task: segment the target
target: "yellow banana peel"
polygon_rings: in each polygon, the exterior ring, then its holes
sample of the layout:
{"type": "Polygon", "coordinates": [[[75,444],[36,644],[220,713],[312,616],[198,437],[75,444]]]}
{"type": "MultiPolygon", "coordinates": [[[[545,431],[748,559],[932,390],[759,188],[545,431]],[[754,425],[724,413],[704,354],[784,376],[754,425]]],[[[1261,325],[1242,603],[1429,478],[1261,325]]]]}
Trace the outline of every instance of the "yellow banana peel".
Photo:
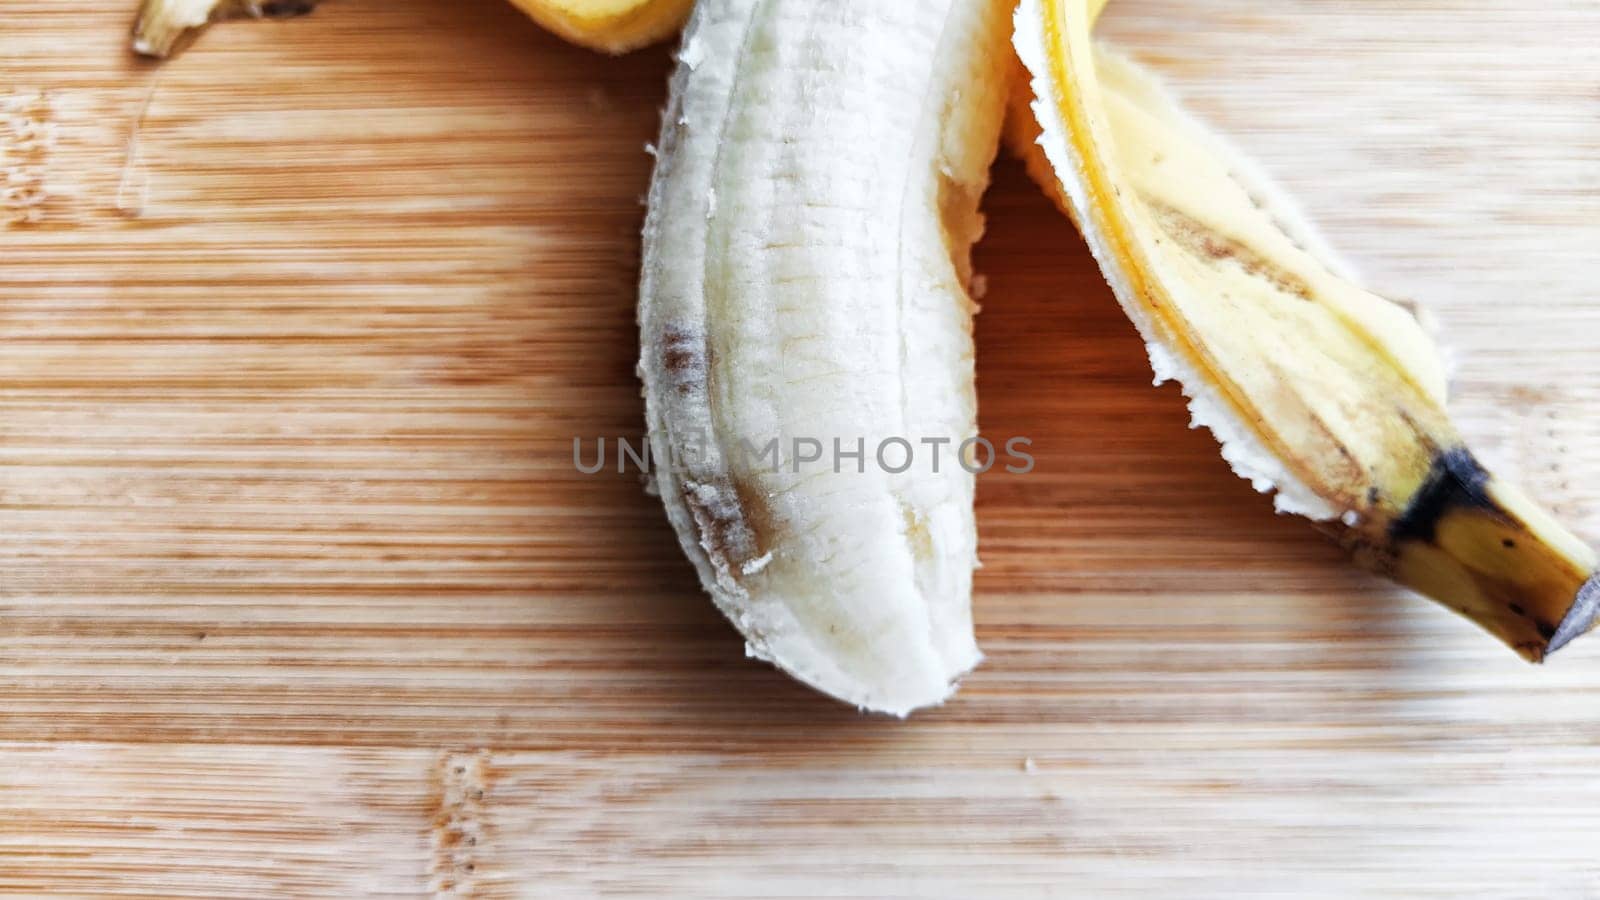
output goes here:
{"type": "MultiPolygon", "coordinates": [[[[572,43],[616,55],[674,36],[687,17],[694,0],[510,0],[515,5],[543,27],[572,43]]],[[[159,57],[169,56],[198,29],[214,21],[232,18],[280,18],[308,13],[321,0],[143,0],[134,28],[133,47],[140,54],[159,57]]]]}
{"type": "Polygon", "coordinates": [[[689,15],[694,0],[510,0],[541,26],[572,43],[613,54],[619,54],[675,36],[689,15]]]}
{"type": "Polygon", "coordinates": [[[1120,303],[1146,340],[1157,379],[1181,382],[1196,424],[1211,427],[1235,471],[1275,497],[1276,508],[1327,523],[1360,562],[1463,614],[1535,662],[1593,626],[1600,607],[1596,554],[1522,493],[1484,471],[1445,412],[1444,370],[1430,337],[1407,310],[1352,283],[1307,248],[1316,246],[1239,157],[1182,111],[1145,70],[1091,39],[1090,28],[1103,3],[1092,0],[1024,0],[1017,13],[1015,41],[1033,90],[1013,107],[1007,138],[1083,232],[1120,303]]]}

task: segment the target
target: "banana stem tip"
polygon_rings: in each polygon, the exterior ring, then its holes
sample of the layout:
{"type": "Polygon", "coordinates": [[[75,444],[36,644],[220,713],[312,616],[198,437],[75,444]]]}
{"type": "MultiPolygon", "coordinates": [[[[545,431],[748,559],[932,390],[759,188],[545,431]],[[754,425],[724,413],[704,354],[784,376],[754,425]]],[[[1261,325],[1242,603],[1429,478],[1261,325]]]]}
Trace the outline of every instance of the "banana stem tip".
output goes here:
{"type": "Polygon", "coordinates": [[[1579,590],[1573,603],[1547,645],[1546,654],[1554,653],[1579,636],[1589,631],[1600,617],[1600,572],[1588,580],[1579,590]]]}

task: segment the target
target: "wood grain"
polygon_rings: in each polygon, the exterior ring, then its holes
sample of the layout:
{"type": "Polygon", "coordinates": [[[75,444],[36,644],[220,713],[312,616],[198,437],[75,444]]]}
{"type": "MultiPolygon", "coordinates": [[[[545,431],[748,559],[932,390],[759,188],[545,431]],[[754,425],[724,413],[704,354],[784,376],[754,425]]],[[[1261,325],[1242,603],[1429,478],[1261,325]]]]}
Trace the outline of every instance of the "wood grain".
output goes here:
{"type": "MultiPolygon", "coordinates": [[[[998,166],[979,263],[990,283],[978,333],[983,430],[1033,437],[1037,471],[981,479],[977,618],[988,660],[950,705],[904,722],[856,716],[750,662],[696,587],[655,502],[630,474],[581,475],[570,465],[573,436],[639,436],[632,301],[642,192],[669,60],[662,49],[610,60],[558,44],[499,3],[341,1],[297,22],[219,27],[180,60],[154,68],[124,54],[129,3],[7,0],[0,21],[0,495],[0,892],[125,896],[1353,896],[1596,896],[1600,886],[1591,843],[1600,803],[1600,641],[1530,668],[1453,616],[1344,566],[1337,551],[1231,477],[1172,389],[1152,390],[1141,350],[1076,236],[1007,160],[998,166]]],[[[1600,542],[1600,308],[1592,293],[1600,225],[1600,17],[1593,3],[1386,3],[1126,0],[1105,25],[1291,187],[1379,291],[1424,300],[1459,356],[1457,413],[1485,456],[1600,542]]]]}

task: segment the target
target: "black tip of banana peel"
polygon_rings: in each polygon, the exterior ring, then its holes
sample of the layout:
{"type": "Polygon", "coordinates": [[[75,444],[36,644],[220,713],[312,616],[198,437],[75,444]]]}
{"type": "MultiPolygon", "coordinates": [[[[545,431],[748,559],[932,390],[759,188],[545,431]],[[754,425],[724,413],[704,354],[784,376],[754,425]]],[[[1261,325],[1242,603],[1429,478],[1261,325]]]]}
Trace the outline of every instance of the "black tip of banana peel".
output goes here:
{"type": "Polygon", "coordinates": [[[1600,574],[1595,574],[1579,590],[1575,599],[1559,626],[1549,640],[1545,651],[1546,655],[1556,652],[1579,636],[1589,631],[1600,616],[1600,574]]]}
{"type": "Polygon", "coordinates": [[[257,16],[264,18],[290,18],[310,14],[321,0],[269,0],[256,6],[257,16]]]}
{"type": "Polygon", "coordinates": [[[1391,525],[1390,534],[1395,541],[1411,539],[1432,543],[1435,539],[1439,522],[1449,513],[1464,510],[1478,510],[1493,512],[1497,509],[1486,490],[1490,475],[1465,448],[1454,448],[1442,452],[1435,458],[1426,479],[1400,517],[1391,525]]]}

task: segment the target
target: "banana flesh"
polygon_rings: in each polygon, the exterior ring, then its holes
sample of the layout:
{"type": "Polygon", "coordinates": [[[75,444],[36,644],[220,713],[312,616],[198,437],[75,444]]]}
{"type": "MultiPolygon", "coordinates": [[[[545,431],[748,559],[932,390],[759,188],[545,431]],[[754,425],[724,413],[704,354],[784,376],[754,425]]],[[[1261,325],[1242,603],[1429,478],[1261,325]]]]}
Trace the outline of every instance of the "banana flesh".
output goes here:
{"type": "Polygon", "coordinates": [[[972,474],[947,455],[936,471],[925,458],[900,473],[901,451],[880,465],[873,452],[888,440],[938,438],[958,444],[976,433],[968,251],[983,229],[978,207],[997,145],[1009,87],[1009,5],[991,0],[701,0],[687,28],[664,119],[645,228],[639,312],[644,392],[658,490],[684,549],[714,602],[746,637],[748,654],[769,661],[825,693],[867,709],[901,715],[944,700],[980,657],[972,631],[970,591],[976,544],[972,474]],[[797,441],[827,447],[827,460],[801,467],[797,441]],[[786,456],[778,468],[753,452],[774,438],[786,456]],[[865,447],[867,462],[836,466],[835,441],[848,452],[865,447]]]}
{"type": "Polygon", "coordinates": [[[1430,338],[1408,311],[1355,285],[1319,254],[1303,229],[1236,155],[1186,116],[1144,70],[1090,39],[1090,26],[1100,4],[1081,0],[1023,0],[1016,16],[1016,48],[1032,79],[1032,116],[1013,115],[1007,129],[1013,145],[1025,145],[1030,171],[1058,198],[1084,234],[1118,299],[1146,341],[1158,382],[1177,379],[1189,398],[1195,424],[1211,427],[1233,469],[1263,491],[1274,490],[1277,509],[1328,523],[1358,561],[1455,609],[1535,662],[1593,626],[1600,606],[1595,553],[1523,494],[1483,470],[1445,413],[1445,372],[1430,338]]]}
{"type": "MultiPolygon", "coordinates": [[[[617,55],[673,36],[686,18],[694,0],[510,0],[516,6],[541,25],[571,43],[617,55]]],[[[133,47],[140,54],[158,57],[170,56],[195,30],[215,21],[239,17],[278,18],[303,14],[315,7],[320,0],[143,0],[134,28],[133,47]]]]}

